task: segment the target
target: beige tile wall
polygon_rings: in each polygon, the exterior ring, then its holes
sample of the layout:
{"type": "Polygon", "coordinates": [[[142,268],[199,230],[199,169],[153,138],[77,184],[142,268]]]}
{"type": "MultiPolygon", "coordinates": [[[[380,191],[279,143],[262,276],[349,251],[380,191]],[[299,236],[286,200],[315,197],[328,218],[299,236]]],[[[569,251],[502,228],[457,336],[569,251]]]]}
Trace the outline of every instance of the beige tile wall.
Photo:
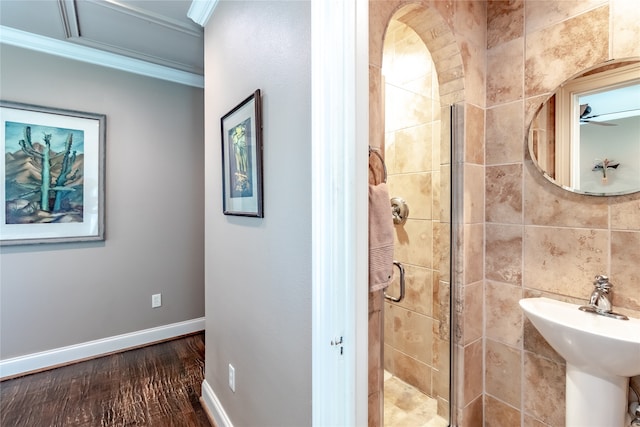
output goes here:
{"type": "MultiPolygon", "coordinates": [[[[434,255],[434,235],[439,223],[438,199],[440,180],[440,111],[438,85],[434,65],[426,45],[410,27],[396,20],[391,20],[385,37],[382,70],[385,83],[385,153],[390,194],[404,199],[411,210],[405,225],[396,225],[395,259],[404,265],[406,290],[404,299],[398,303],[387,300],[384,305],[384,366],[387,371],[432,397],[437,396],[437,390],[432,389],[433,377],[438,374],[433,362],[434,331],[439,331],[439,320],[433,316],[434,292],[434,283],[439,280],[439,260],[434,255]]],[[[392,295],[399,295],[399,275],[397,270],[394,280],[387,292],[392,295]]]]}
{"type": "Polygon", "coordinates": [[[525,135],[535,111],[557,86],[583,69],[607,60],[640,55],[640,11],[627,0],[557,1],[488,1],[487,42],[486,182],[485,341],[485,426],[564,426],[565,384],[565,364],[523,316],[518,305],[519,298],[541,295],[581,303],[589,296],[595,274],[610,274],[615,290],[614,304],[618,310],[640,318],[640,195],[600,198],[570,194],[557,188],[541,177],[525,155],[525,135]]]}

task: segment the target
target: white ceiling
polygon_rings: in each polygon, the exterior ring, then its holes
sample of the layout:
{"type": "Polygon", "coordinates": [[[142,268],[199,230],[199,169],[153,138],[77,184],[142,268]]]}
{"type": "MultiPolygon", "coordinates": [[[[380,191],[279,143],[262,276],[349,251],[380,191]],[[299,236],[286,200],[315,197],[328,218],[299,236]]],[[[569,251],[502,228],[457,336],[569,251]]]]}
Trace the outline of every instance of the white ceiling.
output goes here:
{"type": "Polygon", "coordinates": [[[109,52],[182,71],[203,76],[203,29],[186,16],[191,4],[192,0],[0,0],[0,25],[54,39],[109,52]]]}

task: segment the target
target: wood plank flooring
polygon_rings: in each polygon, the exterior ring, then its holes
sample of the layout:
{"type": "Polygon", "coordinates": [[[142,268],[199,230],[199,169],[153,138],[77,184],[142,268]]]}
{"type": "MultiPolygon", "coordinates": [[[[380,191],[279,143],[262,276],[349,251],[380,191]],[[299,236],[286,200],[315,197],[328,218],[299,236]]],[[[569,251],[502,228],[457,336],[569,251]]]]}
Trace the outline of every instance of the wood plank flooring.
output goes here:
{"type": "Polygon", "coordinates": [[[23,377],[0,382],[0,427],[88,426],[128,426],[189,427],[210,426],[205,412],[199,400],[204,372],[204,332],[166,342],[95,359],[23,377]]]}

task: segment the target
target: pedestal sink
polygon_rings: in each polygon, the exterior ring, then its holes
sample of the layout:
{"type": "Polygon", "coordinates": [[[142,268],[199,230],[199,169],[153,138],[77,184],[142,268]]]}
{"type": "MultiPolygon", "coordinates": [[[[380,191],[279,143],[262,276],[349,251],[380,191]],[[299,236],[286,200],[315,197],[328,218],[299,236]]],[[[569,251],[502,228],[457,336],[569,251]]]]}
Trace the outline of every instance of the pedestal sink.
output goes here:
{"type": "Polygon", "coordinates": [[[640,319],[621,320],[581,311],[577,305],[542,297],[519,300],[521,307],[531,322],[552,347],[566,360],[566,427],[623,427],[625,423],[629,378],[640,374],[640,319]]]}

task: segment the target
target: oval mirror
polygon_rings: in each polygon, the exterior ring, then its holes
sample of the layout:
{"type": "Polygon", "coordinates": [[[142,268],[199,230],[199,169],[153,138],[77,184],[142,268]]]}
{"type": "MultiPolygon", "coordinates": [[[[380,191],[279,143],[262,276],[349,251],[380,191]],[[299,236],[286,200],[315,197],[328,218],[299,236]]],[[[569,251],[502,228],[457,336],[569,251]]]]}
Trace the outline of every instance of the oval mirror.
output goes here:
{"type": "Polygon", "coordinates": [[[559,186],[573,192],[592,195],[620,195],[640,191],[640,59],[610,62],[589,70],[562,84],[540,108],[532,121],[528,137],[529,153],[534,163],[547,179],[559,186]]]}

